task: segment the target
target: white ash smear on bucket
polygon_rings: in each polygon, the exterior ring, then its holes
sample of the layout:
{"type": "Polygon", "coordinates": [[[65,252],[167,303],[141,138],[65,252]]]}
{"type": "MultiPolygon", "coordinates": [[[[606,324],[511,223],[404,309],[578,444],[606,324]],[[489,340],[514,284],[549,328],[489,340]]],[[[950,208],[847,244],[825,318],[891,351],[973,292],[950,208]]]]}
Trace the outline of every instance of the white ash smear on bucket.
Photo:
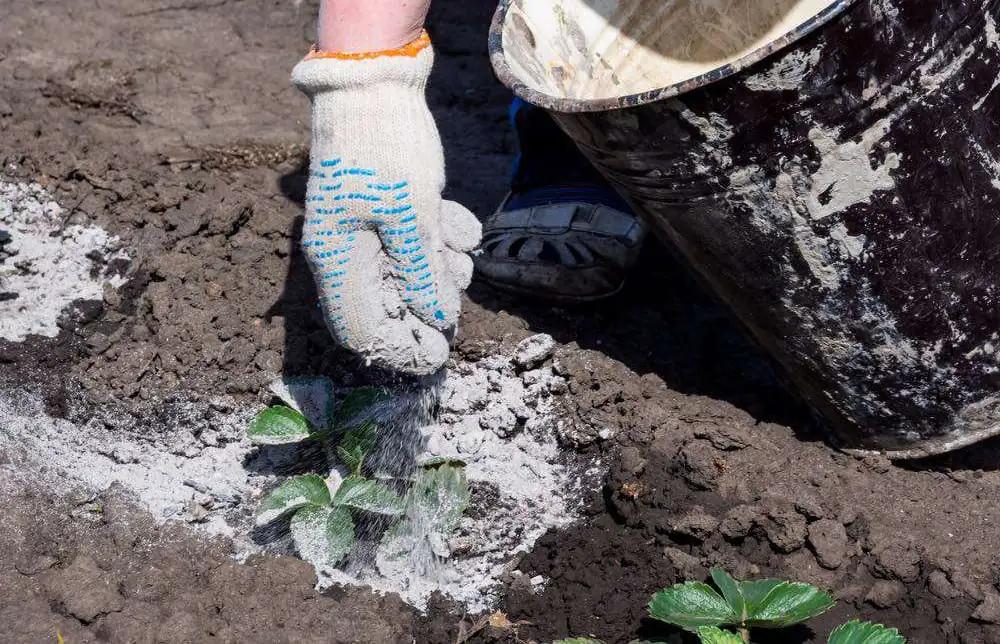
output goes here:
{"type": "Polygon", "coordinates": [[[117,288],[126,281],[121,275],[106,273],[106,265],[114,260],[127,260],[127,256],[115,248],[119,241],[98,227],[67,222],[68,215],[39,184],[9,181],[0,177],[0,338],[21,342],[30,334],[53,337],[59,334],[58,319],[73,302],[80,300],[101,300],[104,287],[117,288]]]}

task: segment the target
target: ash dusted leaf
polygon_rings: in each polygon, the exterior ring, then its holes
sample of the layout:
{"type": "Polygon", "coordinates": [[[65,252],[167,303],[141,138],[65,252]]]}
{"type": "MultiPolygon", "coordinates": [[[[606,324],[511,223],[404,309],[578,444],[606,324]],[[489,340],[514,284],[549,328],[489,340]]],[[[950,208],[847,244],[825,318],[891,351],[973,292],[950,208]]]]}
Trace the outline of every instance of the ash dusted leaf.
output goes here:
{"type": "Polygon", "coordinates": [[[724,598],[708,585],[700,582],[686,582],[665,589],[655,594],[648,607],[650,615],[656,619],[695,632],[700,626],[721,626],[736,623],[739,618],[724,598]]]}
{"type": "Polygon", "coordinates": [[[570,638],[553,641],[553,644],[603,644],[605,643],[601,640],[590,638],[570,638]]]}
{"type": "Polygon", "coordinates": [[[404,513],[404,501],[392,489],[381,483],[353,475],[344,479],[331,500],[334,506],[342,507],[395,517],[404,513]]]}
{"type": "Polygon", "coordinates": [[[269,385],[269,390],[289,407],[303,414],[316,429],[324,432],[329,429],[333,416],[333,410],[335,399],[333,392],[333,383],[328,377],[284,377],[274,381],[269,385]]]}
{"type": "Polygon", "coordinates": [[[354,546],[354,523],[347,508],[321,507],[307,507],[301,509],[293,516],[290,527],[295,548],[301,557],[318,568],[337,566],[354,546]]]}
{"type": "Polygon", "coordinates": [[[732,608],[735,615],[742,617],[745,615],[745,601],[742,592],[740,583],[736,580],[724,570],[720,568],[712,568],[710,572],[712,578],[716,585],[722,592],[723,596],[732,608]]]}
{"type": "Polygon", "coordinates": [[[907,640],[894,628],[890,628],[883,625],[870,622],[861,622],[857,620],[853,620],[834,629],[828,640],[828,644],[905,644],[907,640]]]}
{"type": "Polygon", "coordinates": [[[376,562],[380,570],[392,569],[417,553],[424,553],[443,558],[449,556],[448,538],[458,526],[469,503],[470,493],[464,469],[445,464],[432,468],[418,470],[405,500],[406,513],[402,521],[386,532],[380,544],[376,562]]]}
{"type": "Polygon", "coordinates": [[[389,392],[385,389],[373,387],[359,387],[348,393],[341,404],[334,418],[334,425],[343,428],[348,427],[365,411],[389,398],[389,392]]]}
{"type": "Polygon", "coordinates": [[[299,442],[308,438],[314,433],[312,427],[304,415],[290,407],[282,406],[273,406],[262,412],[251,422],[247,432],[249,437],[253,443],[264,445],[278,445],[299,442]]]}
{"type": "Polygon", "coordinates": [[[786,582],[782,582],[771,589],[752,613],[748,611],[745,623],[747,627],[770,628],[781,628],[806,621],[825,612],[834,606],[835,602],[830,595],[808,584],[786,582]]]}
{"type": "Polygon", "coordinates": [[[407,496],[407,503],[418,507],[420,512],[430,519],[433,531],[446,537],[457,528],[470,500],[470,493],[464,468],[447,465],[443,465],[433,468],[420,470],[407,496]]]}
{"type": "Polygon", "coordinates": [[[338,457],[347,465],[353,474],[360,474],[364,459],[375,448],[377,428],[371,421],[364,421],[356,425],[348,428],[343,438],[337,448],[338,457]]]}
{"type": "Polygon", "coordinates": [[[294,477],[286,481],[266,496],[256,513],[256,525],[261,526],[268,524],[291,511],[308,506],[326,506],[330,504],[330,495],[328,487],[323,478],[315,474],[308,474],[294,477]]]}
{"type": "Polygon", "coordinates": [[[339,507],[333,507],[328,517],[326,524],[327,547],[330,560],[339,563],[351,552],[355,544],[355,525],[350,512],[347,508],[339,507]]]}
{"type": "Polygon", "coordinates": [[[697,632],[701,644],[744,644],[742,638],[736,634],[713,626],[709,627],[704,626],[699,628],[697,632]]]}

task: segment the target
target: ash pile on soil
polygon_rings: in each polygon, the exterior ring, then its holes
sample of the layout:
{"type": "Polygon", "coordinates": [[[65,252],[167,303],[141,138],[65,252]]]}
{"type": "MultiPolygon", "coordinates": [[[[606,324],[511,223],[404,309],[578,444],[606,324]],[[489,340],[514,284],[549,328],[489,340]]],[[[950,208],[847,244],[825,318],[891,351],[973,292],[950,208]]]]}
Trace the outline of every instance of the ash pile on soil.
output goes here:
{"type": "Polygon", "coordinates": [[[116,484],[127,491],[159,521],[178,520],[194,524],[210,534],[222,534],[235,538],[239,550],[250,545],[241,541],[250,525],[249,512],[242,507],[245,499],[268,482],[271,478],[249,474],[242,463],[252,449],[244,435],[254,410],[233,411],[232,401],[218,400],[203,404],[175,400],[162,403],[155,412],[155,419],[142,419],[112,405],[100,410],[86,419],[77,422],[48,416],[41,400],[29,392],[16,391],[0,392],[0,451],[7,457],[0,471],[7,482],[46,486],[59,491],[100,492],[116,484]]]}
{"type": "Polygon", "coordinates": [[[30,334],[54,337],[59,333],[58,318],[76,300],[101,300],[104,287],[119,288],[126,279],[113,271],[103,270],[105,265],[116,260],[127,262],[127,256],[116,248],[120,240],[110,236],[101,228],[69,222],[70,217],[38,184],[6,181],[0,175],[0,338],[21,342],[30,334]]]}
{"type": "MultiPolygon", "coordinates": [[[[436,591],[474,613],[494,609],[504,585],[518,581],[516,567],[541,536],[552,529],[566,528],[578,518],[585,495],[602,483],[602,463],[578,458],[560,447],[562,426],[556,417],[556,399],[567,390],[566,381],[547,362],[555,345],[549,336],[534,336],[523,341],[511,356],[491,356],[474,363],[457,363],[447,374],[439,390],[440,409],[436,421],[419,428],[421,439],[416,460],[443,458],[463,461],[472,493],[470,507],[446,547],[451,556],[444,559],[428,558],[425,552],[414,552],[412,557],[395,560],[379,557],[375,568],[352,570],[351,576],[339,570],[320,570],[320,587],[338,583],[363,584],[381,592],[394,592],[422,611],[436,591]]],[[[521,581],[540,591],[547,580],[538,577],[521,581]]]]}
{"type": "MultiPolygon", "coordinates": [[[[494,608],[504,585],[515,582],[518,562],[548,530],[567,527],[578,517],[584,495],[602,483],[602,463],[582,459],[560,448],[561,426],[556,417],[558,397],[566,391],[565,379],[553,371],[550,360],[554,342],[546,336],[527,339],[512,356],[492,356],[475,363],[459,362],[448,369],[439,390],[440,409],[434,423],[417,428],[421,436],[413,450],[416,461],[441,456],[464,461],[472,495],[469,509],[446,548],[452,553],[448,559],[421,562],[406,558],[351,572],[320,570],[318,584],[321,589],[337,584],[370,586],[378,592],[395,593],[422,611],[436,591],[474,613],[494,608]]],[[[30,391],[0,391],[0,462],[0,473],[5,481],[65,491],[96,493],[114,485],[123,488],[159,521],[184,521],[206,534],[223,534],[233,539],[238,559],[263,548],[252,540],[253,513],[268,489],[282,479],[274,468],[254,467],[256,449],[246,440],[246,428],[260,405],[241,410],[232,399],[193,402],[177,398],[155,404],[140,415],[114,404],[92,411],[72,410],[68,420],[47,416],[43,402],[30,391]]],[[[541,591],[546,580],[536,577],[519,581],[541,591]]],[[[263,547],[273,550],[288,542],[263,547]]]]}

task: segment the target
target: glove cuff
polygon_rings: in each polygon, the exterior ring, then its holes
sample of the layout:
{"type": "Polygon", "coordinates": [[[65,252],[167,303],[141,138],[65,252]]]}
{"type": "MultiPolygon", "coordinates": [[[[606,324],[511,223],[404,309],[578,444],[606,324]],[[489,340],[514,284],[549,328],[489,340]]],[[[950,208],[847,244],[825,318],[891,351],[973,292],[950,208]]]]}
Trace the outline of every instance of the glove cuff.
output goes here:
{"type": "Polygon", "coordinates": [[[296,65],[292,73],[292,82],[309,97],[325,91],[369,88],[380,85],[391,85],[423,91],[426,86],[433,63],[433,50],[429,36],[425,30],[419,38],[401,48],[375,52],[353,53],[325,52],[314,47],[307,56],[296,65]]]}

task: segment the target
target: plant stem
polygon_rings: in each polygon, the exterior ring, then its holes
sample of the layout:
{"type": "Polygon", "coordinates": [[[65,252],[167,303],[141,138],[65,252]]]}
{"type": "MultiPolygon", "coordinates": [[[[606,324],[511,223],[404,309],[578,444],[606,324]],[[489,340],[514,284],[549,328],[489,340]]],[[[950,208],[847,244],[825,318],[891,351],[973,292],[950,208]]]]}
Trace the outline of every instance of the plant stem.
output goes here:
{"type": "Polygon", "coordinates": [[[740,628],[738,632],[741,638],[745,644],[750,644],[750,633],[748,628],[740,628]]]}

